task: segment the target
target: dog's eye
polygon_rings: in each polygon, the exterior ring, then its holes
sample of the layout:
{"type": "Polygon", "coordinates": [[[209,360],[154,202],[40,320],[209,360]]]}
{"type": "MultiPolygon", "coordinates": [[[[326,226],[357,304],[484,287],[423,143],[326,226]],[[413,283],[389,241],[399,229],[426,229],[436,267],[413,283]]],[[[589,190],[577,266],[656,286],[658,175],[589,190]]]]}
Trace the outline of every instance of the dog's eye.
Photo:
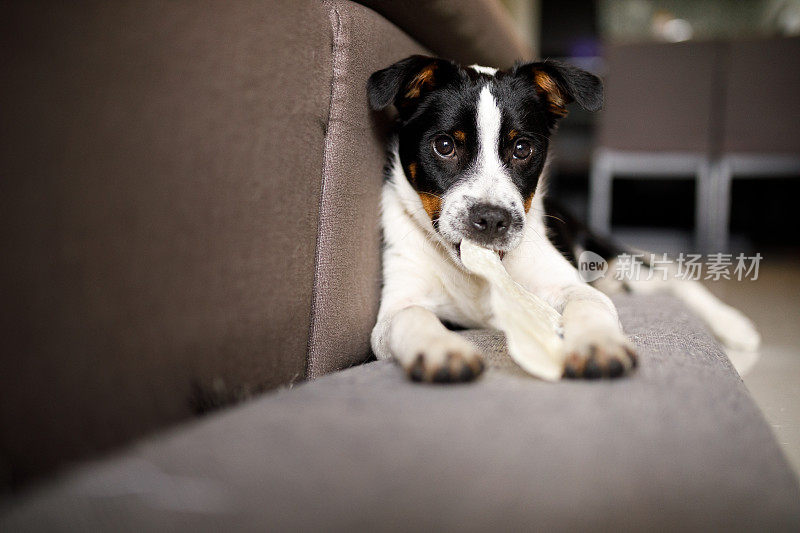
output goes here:
{"type": "Polygon", "coordinates": [[[520,160],[528,158],[532,152],[532,145],[529,141],[524,139],[516,140],[513,153],[513,157],[520,160]]]}
{"type": "Polygon", "coordinates": [[[448,135],[443,134],[435,137],[433,141],[433,146],[434,150],[439,156],[443,157],[448,158],[453,156],[455,151],[455,145],[453,139],[448,135]]]}

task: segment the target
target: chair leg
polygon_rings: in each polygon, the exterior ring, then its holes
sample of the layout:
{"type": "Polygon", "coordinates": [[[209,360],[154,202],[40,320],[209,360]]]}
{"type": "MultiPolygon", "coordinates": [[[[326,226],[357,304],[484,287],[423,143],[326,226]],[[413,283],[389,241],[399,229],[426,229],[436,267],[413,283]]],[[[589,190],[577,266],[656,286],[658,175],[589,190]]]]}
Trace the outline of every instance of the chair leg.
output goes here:
{"type": "Polygon", "coordinates": [[[709,243],[709,251],[714,252],[727,251],[729,244],[729,227],[730,217],[731,195],[732,169],[730,164],[724,158],[716,164],[712,173],[713,193],[713,213],[711,233],[711,239],[709,243]]]}
{"type": "Polygon", "coordinates": [[[714,217],[716,209],[715,205],[714,178],[715,167],[709,160],[705,160],[700,163],[697,172],[695,190],[695,246],[698,251],[703,252],[709,252],[713,239],[714,217]]]}
{"type": "Polygon", "coordinates": [[[612,187],[612,172],[611,155],[601,150],[593,158],[590,179],[589,220],[590,227],[595,231],[603,235],[609,235],[611,231],[612,187]]]}

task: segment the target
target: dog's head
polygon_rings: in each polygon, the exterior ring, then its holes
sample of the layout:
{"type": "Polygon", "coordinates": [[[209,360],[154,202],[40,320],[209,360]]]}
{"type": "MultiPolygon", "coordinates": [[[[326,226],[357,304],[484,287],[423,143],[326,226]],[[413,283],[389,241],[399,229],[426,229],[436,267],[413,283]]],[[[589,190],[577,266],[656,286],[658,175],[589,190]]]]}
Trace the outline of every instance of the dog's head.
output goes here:
{"type": "Polygon", "coordinates": [[[559,119],[567,114],[566,105],[574,101],[587,110],[598,110],[602,104],[602,84],[598,77],[573,66],[553,61],[519,64],[504,72],[482,66],[463,67],[447,60],[421,56],[413,56],[372,74],[367,85],[370,105],[377,111],[395,105],[399,120],[398,144],[399,162],[409,183],[417,193],[434,231],[456,254],[461,240],[467,239],[500,252],[509,251],[521,243],[527,217],[546,159],[549,136],[559,119]]]}

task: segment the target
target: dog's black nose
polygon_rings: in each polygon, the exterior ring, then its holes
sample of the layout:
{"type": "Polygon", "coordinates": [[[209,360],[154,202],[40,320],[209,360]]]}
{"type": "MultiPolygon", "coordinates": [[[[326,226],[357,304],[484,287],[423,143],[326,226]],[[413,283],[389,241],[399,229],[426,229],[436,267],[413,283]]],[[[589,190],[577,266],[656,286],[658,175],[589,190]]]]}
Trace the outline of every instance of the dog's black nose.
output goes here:
{"type": "Polygon", "coordinates": [[[505,235],[512,221],[511,213],[506,209],[488,204],[478,204],[471,207],[469,213],[469,229],[474,239],[480,242],[490,243],[492,241],[505,235]]]}

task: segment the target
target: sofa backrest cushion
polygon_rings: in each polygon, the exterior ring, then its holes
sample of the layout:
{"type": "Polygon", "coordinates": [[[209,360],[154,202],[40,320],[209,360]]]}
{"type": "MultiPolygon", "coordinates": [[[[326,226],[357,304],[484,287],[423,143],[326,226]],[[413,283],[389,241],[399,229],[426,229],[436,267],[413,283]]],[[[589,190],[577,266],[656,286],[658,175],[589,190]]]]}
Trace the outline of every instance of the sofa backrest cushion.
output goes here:
{"type": "Polygon", "coordinates": [[[409,55],[428,52],[386,19],[366,7],[347,1],[329,2],[332,24],[332,80],[330,85],[331,103],[325,134],[318,236],[312,316],[308,357],[308,377],[314,377],[363,362],[371,357],[369,337],[376,318],[380,294],[380,247],[379,202],[386,160],[386,141],[389,125],[384,115],[370,111],[367,100],[366,83],[371,73],[409,55]]]}
{"type": "Polygon", "coordinates": [[[533,51],[530,45],[518,34],[510,15],[499,0],[425,0],[356,0],[360,3],[373,9],[395,24],[424,46],[439,55],[467,65],[476,63],[481,65],[504,68],[510,67],[516,60],[533,60],[533,51]]]}
{"type": "MultiPolygon", "coordinates": [[[[387,19],[365,6],[349,1],[288,0],[203,3],[146,1],[140,2],[42,4],[21,1],[4,3],[0,20],[0,60],[4,67],[0,98],[3,126],[0,130],[0,274],[2,357],[0,361],[0,485],[21,483],[58,465],[110,447],[213,406],[358,363],[370,357],[368,339],[378,306],[380,285],[379,197],[385,160],[386,120],[368,110],[365,85],[370,73],[409,55],[429,52],[387,19]]],[[[435,30],[452,36],[442,42],[465,51],[463,61],[498,63],[519,55],[514,45],[495,56],[490,48],[503,45],[502,28],[487,19],[479,29],[492,39],[481,41],[488,54],[483,56],[469,39],[482,39],[475,28],[465,33],[457,22],[435,30]]]]}
{"type": "Polygon", "coordinates": [[[153,428],[191,416],[194,400],[212,394],[231,397],[305,378],[325,132],[330,107],[332,70],[330,8],[314,0],[270,2],[246,0],[202,4],[192,2],[4,3],[0,24],[2,65],[0,151],[0,278],[2,357],[0,361],[0,472],[13,483],[68,460],[117,444],[153,428]]]}

